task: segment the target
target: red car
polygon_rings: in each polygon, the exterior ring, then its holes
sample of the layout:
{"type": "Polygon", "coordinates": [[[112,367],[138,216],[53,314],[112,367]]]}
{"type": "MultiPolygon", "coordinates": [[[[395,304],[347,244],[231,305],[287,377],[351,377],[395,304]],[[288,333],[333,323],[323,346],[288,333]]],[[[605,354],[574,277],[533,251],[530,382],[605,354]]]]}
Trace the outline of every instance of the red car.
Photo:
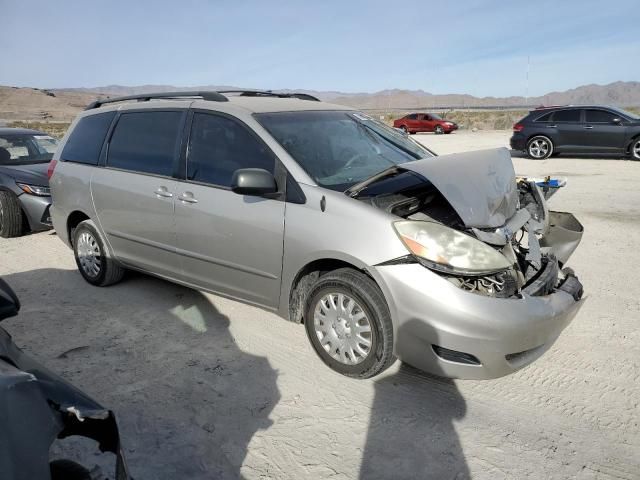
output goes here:
{"type": "Polygon", "coordinates": [[[411,134],[419,132],[434,132],[437,134],[448,134],[458,129],[458,125],[456,123],[443,119],[436,114],[428,113],[412,113],[394,121],[393,126],[411,134]]]}

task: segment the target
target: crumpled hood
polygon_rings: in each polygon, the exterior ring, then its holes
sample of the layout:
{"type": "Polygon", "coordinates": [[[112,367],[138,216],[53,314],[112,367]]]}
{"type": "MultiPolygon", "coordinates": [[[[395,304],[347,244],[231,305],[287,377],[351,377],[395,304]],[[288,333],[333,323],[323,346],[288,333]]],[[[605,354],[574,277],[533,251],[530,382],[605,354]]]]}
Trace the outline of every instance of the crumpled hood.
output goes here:
{"type": "Polygon", "coordinates": [[[9,176],[18,182],[34,185],[44,186],[48,186],[49,182],[48,183],[47,173],[49,162],[45,163],[38,163],[22,165],[4,165],[0,166],[0,173],[9,176]]]}
{"type": "Polygon", "coordinates": [[[505,148],[493,149],[437,156],[398,165],[400,168],[415,172],[433,184],[452,206],[467,228],[496,228],[504,225],[516,212],[518,200],[518,193],[515,173],[509,150],[505,148]]]}

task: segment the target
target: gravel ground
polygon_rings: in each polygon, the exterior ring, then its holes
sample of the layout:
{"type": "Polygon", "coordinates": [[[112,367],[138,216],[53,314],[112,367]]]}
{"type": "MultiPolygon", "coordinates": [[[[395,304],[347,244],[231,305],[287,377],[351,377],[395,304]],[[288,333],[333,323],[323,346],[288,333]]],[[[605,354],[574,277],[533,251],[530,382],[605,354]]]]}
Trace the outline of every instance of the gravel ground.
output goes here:
{"type": "MultiPolygon", "coordinates": [[[[16,290],[24,304],[20,316],[2,323],[19,345],[117,413],[125,449],[135,479],[186,479],[267,478],[290,479],[464,478],[493,479],[532,478],[625,479],[640,478],[640,336],[638,327],[640,308],[637,266],[640,262],[640,163],[599,158],[581,159],[559,157],[542,162],[514,158],[517,173],[565,175],[570,185],[551,200],[555,209],[574,212],[586,227],[583,243],[569,262],[585,285],[588,298],[580,313],[545,357],[516,374],[494,381],[451,381],[435,378],[396,364],[383,375],[368,381],[351,380],[329,371],[313,354],[302,328],[258,309],[133,273],[122,284],[102,289],[87,285],[76,271],[71,252],[50,232],[0,242],[0,273],[16,290]]],[[[507,145],[509,132],[458,132],[447,136],[415,135],[439,154],[507,145]]],[[[56,446],[52,454],[76,457],[106,474],[111,455],[95,455],[90,441],[68,439],[56,446]]]]}

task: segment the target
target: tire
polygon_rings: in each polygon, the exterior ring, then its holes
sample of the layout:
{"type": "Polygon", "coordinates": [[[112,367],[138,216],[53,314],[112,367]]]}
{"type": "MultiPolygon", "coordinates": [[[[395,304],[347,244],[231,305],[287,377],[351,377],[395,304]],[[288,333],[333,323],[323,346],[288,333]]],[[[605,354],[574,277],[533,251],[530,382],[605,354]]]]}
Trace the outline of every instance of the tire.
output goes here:
{"type": "Polygon", "coordinates": [[[452,131],[448,131],[444,132],[444,133],[448,135],[452,133],[452,131]]]}
{"type": "Polygon", "coordinates": [[[51,480],[91,480],[91,472],[79,464],[70,460],[61,459],[50,462],[50,466],[51,480]]]}
{"type": "Polygon", "coordinates": [[[400,125],[402,126],[398,127],[406,133],[409,134],[408,128],[404,125],[400,125]]]}
{"type": "Polygon", "coordinates": [[[542,160],[550,157],[554,152],[554,147],[553,143],[551,139],[542,135],[538,135],[531,138],[527,143],[526,154],[527,152],[528,157],[537,160],[542,160]]]}
{"type": "Polygon", "coordinates": [[[630,152],[630,158],[635,161],[640,161],[640,137],[633,139],[631,144],[630,147],[629,154],[630,152]]]}
{"type": "Polygon", "coordinates": [[[364,274],[350,268],[342,268],[321,276],[311,288],[305,310],[305,327],[310,343],[321,360],[333,370],[345,376],[363,379],[373,377],[388,368],[395,360],[393,353],[393,327],[388,307],[382,293],[373,280],[364,274]],[[355,328],[359,328],[359,335],[355,333],[355,328]]]}
{"type": "Polygon", "coordinates": [[[434,128],[434,133],[437,135],[443,134],[444,132],[444,130],[442,126],[440,125],[436,125],[435,130],[434,128]]]}
{"type": "Polygon", "coordinates": [[[94,223],[90,220],[85,220],[78,225],[73,232],[73,247],[74,255],[78,269],[85,280],[92,285],[104,287],[118,282],[124,277],[125,269],[116,262],[108,255],[103,241],[98,233],[94,223]]]}
{"type": "Polygon", "coordinates": [[[9,238],[21,236],[23,232],[23,214],[17,196],[11,192],[2,190],[0,192],[0,236],[4,238],[9,238]]]}

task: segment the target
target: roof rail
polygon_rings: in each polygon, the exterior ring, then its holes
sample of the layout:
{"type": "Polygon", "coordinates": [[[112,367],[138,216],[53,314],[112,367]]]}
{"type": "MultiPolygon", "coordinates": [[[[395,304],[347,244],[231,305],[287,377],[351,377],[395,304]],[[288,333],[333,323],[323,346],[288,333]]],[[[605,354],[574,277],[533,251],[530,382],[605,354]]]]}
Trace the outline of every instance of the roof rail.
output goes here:
{"type": "Polygon", "coordinates": [[[205,100],[212,101],[224,102],[228,101],[227,97],[216,91],[179,91],[175,92],[162,92],[142,94],[109,98],[95,101],[88,105],[84,110],[89,110],[101,107],[102,105],[119,102],[132,100],[143,101],[148,101],[152,99],[168,99],[184,97],[200,97],[205,100]]]}
{"type": "Polygon", "coordinates": [[[238,89],[234,90],[221,90],[217,92],[222,94],[231,93],[237,93],[241,96],[252,97],[259,97],[263,96],[267,97],[288,98],[295,98],[303,100],[316,101],[320,101],[317,97],[304,93],[299,93],[295,92],[289,93],[282,93],[274,92],[270,90],[262,91],[264,90],[247,90],[238,89]]]}

